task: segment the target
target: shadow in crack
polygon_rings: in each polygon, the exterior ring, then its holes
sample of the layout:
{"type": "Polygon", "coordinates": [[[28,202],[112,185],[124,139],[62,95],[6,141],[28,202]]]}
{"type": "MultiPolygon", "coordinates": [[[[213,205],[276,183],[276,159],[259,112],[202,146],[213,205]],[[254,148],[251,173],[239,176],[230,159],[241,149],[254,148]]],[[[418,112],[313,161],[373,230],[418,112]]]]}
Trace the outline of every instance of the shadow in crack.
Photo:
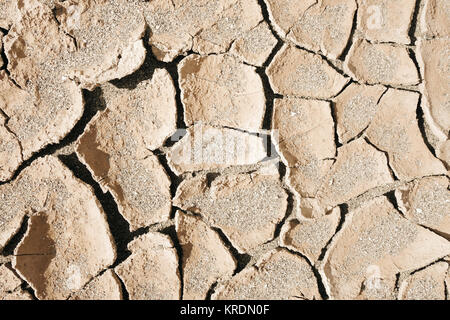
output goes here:
{"type": "Polygon", "coordinates": [[[110,192],[104,193],[97,181],[94,180],[90,172],[79,160],[75,153],[68,155],[60,155],[59,158],[73,173],[76,177],[91,186],[105,213],[107,221],[117,249],[117,258],[112,267],[116,266],[127,258],[131,254],[126,245],[133,239],[129,224],[120,213],[113,197],[110,192]]]}
{"type": "Polygon", "coordinates": [[[17,178],[17,176],[35,160],[42,157],[53,154],[60,149],[76,141],[83,132],[88,124],[98,111],[104,110],[106,108],[106,104],[102,96],[101,88],[97,88],[93,91],[83,90],[83,97],[85,101],[85,106],[83,114],[76,124],[64,138],[57,143],[53,144],[49,144],[39,151],[35,153],[28,159],[22,162],[22,163],[15,172],[12,178],[6,181],[0,183],[2,185],[10,182],[17,178]]]}

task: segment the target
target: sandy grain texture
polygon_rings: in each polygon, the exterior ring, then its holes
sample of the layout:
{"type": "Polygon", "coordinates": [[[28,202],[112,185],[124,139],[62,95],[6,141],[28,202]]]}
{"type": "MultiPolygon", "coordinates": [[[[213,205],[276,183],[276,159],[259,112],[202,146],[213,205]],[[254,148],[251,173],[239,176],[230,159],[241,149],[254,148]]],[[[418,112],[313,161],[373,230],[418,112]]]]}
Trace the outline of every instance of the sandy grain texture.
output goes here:
{"type": "Polygon", "coordinates": [[[0,300],[68,299],[72,300],[247,299],[381,299],[398,300],[449,299],[450,281],[450,139],[450,54],[450,5],[448,0],[114,0],[0,0],[0,300]]]}

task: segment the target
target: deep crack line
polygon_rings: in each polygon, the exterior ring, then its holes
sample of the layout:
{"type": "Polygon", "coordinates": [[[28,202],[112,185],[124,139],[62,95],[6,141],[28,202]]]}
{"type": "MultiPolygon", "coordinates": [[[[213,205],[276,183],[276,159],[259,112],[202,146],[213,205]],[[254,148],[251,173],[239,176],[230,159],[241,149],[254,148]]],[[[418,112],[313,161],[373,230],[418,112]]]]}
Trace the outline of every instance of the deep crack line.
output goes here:
{"type": "Polygon", "coordinates": [[[116,260],[111,267],[115,267],[126,259],[131,254],[127,246],[129,242],[133,240],[133,236],[130,230],[130,225],[121,214],[118,208],[118,206],[110,192],[103,192],[98,182],[94,180],[92,175],[85,165],[80,162],[76,154],[73,153],[69,155],[60,155],[59,158],[63,163],[67,167],[73,172],[74,176],[90,186],[93,190],[96,197],[100,203],[105,213],[109,228],[115,243],[117,256],[116,260]]]}
{"type": "Polygon", "coordinates": [[[81,117],[68,133],[57,143],[48,144],[30,157],[22,162],[18,168],[15,171],[12,177],[6,181],[0,182],[0,186],[12,182],[18,177],[20,173],[32,164],[36,160],[45,156],[54,154],[59,150],[69,145],[77,140],[84,132],[86,127],[98,111],[103,110],[106,106],[102,97],[101,88],[97,88],[91,92],[83,89],[83,94],[85,101],[84,111],[81,117]]]}

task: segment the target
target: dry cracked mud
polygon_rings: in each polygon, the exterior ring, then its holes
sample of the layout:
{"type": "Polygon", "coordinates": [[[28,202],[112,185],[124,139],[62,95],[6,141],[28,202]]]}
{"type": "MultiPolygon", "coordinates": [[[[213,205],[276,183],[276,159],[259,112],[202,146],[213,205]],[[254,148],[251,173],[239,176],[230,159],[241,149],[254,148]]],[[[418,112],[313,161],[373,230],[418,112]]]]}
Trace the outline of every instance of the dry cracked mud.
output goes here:
{"type": "Polygon", "coordinates": [[[450,83],[450,5],[448,0],[238,0],[0,0],[0,300],[49,300],[268,299],[323,300],[330,299],[449,300],[450,285],[450,83]]]}

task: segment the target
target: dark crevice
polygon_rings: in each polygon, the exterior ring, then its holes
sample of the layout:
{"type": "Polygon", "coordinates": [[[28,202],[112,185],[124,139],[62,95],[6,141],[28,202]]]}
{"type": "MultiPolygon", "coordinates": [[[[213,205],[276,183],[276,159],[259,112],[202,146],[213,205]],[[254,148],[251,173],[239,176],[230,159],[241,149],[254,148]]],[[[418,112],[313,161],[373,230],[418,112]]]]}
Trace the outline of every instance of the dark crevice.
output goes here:
{"type": "Polygon", "coordinates": [[[421,1],[422,0],[416,0],[415,5],[415,6],[412,17],[410,27],[408,33],[408,35],[410,39],[410,44],[414,46],[417,39],[415,35],[417,29],[418,21],[418,17],[420,9],[421,1]]]}
{"type": "Polygon", "coordinates": [[[182,248],[178,239],[176,231],[175,226],[170,226],[166,228],[161,230],[160,232],[170,237],[173,243],[173,244],[178,256],[178,269],[180,280],[180,300],[183,300],[184,287],[184,283],[183,262],[183,253],[182,248]]]}
{"type": "Polygon", "coordinates": [[[426,226],[422,224],[418,224],[423,228],[424,228],[433,233],[449,241],[450,241],[450,234],[440,231],[430,227],[426,226]]]}
{"type": "Polygon", "coordinates": [[[319,294],[320,294],[322,299],[324,300],[328,300],[329,298],[324,285],[323,280],[321,275],[317,269],[311,262],[307,257],[300,253],[295,251],[288,248],[283,248],[283,250],[285,250],[291,253],[292,254],[300,257],[306,261],[310,267],[316,279],[318,287],[319,294]]]}
{"type": "Polygon", "coordinates": [[[340,206],[339,204],[340,214],[340,219],[337,227],[334,234],[333,235],[329,240],[325,246],[321,251],[320,256],[319,254],[318,262],[323,261],[324,258],[329,248],[329,247],[333,240],[340,231],[342,228],[345,222],[346,216],[349,212],[347,204],[341,204],[340,206]]]}
{"type": "Polygon", "coordinates": [[[419,79],[419,83],[422,83],[423,81],[421,73],[421,70],[418,62],[414,51],[413,50],[409,48],[410,49],[407,49],[408,54],[410,58],[413,62],[416,68],[418,75],[419,79]]]}
{"type": "Polygon", "coordinates": [[[448,284],[448,282],[446,281],[444,281],[444,292],[445,300],[449,300],[449,289],[450,291],[448,284]]]}
{"type": "Polygon", "coordinates": [[[95,280],[101,276],[108,270],[110,270],[107,268],[102,270],[95,275],[90,278],[83,286],[76,291],[71,293],[65,300],[69,300],[72,299],[73,295],[79,292],[84,290],[95,280]]]}
{"type": "Polygon", "coordinates": [[[382,93],[377,101],[376,105],[378,106],[380,103],[380,102],[385,95],[389,90],[389,88],[386,88],[384,92],[382,93]]]}
{"type": "Polygon", "coordinates": [[[220,126],[223,128],[232,130],[236,131],[250,135],[260,137],[260,136],[264,136],[266,134],[258,132],[254,132],[243,129],[236,127],[228,126],[224,125],[226,126],[220,126]]]}
{"type": "Polygon", "coordinates": [[[36,296],[34,291],[31,287],[27,282],[23,281],[20,287],[22,290],[30,294],[31,295],[33,300],[39,300],[36,296]]]}
{"type": "MultiPolygon", "coordinates": [[[[156,68],[160,68],[165,69],[170,75],[173,81],[176,93],[175,98],[177,110],[177,116],[176,125],[177,129],[187,128],[184,122],[184,109],[181,100],[181,90],[179,84],[178,65],[181,60],[186,57],[182,55],[177,57],[171,62],[164,62],[160,61],[155,57],[149,44],[150,29],[147,27],[143,40],[144,45],[147,52],[146,57],[141,67],[135,72],[120,79],[109,81],[115,86],[119,88],[134,89],[140,82],[151,79],[156,68]]],[[[166,142],[169,147],[171,142],[176,142],[177,140],[168,139],[166,142]]],[[[194,52],[190,51],[185,54],[186,56],[194,52]]]]}
{"type": "Polygon", "coordinates": [[[12,265],[9,261],[7,264],[6,262],[6,267],[11,271],[12,271],[17,278],[21,279],[21,282],[20,289],[30,294],[31,295],[33,300],[38,300],[38,299],[35,294],[34,289],[30,286],[28,282],[24,280],[12,266],[12,265]]]}
{"type": "Polygon", "coordinates": [[[170,189],[171,194],[172,198],[174,198],[179,185],[183,179],[179,176],[174,173],[170,167],[168,163],[168,161],[165,155],[162,151],[158,150],[157,151],[153,153],[155,154],[166,173],[168,175],[171,182],[170,189]]]}
{"type": "Polygon", "coordinates": [[[113,238],[116,245],[117,257],[112,266],[113,268],[126,259],[131,254],[126,245],[133,239],[133,235],[130,231],[130,226],[129,224],[120,213],[117,205],[113,197],[110,192],[103,192],[98,182],[94,180],[90,172],[79,160],[76,154],[73,153],[69,155],[60,155],[59,159],[73,172],[74,176],[91,186],[95,195],[99,201],[106,215],[106,218],[113,238]]]}
{"type": "Polygon", "coordinates": [[[280,37],[276,31],[274,29],[272,25],[272,23],[270,19],[268,10],[267,5],[264,0],[257,0],[259,5],[260,6],[262,15],[264,20],[268,25],[271,32],[274,36],[277,39],[278,43],[282,42],[280,37]]]}
{"type": "MultiPolygon", "coordinates": [[[[288,190],[285,189],[288,195],[287,200],[287,208],[284,216],[281,221],[277,224],[275,228],[273,237],[271,241],[276,238],[280,236],[281,230],[283,226],[287,220],[292,214],[294,207],[294,197],[293,193],[288,190]]],[[[280,168],[282,167],[280,164],[280,168]]]]}
{"type": "Polygon", "coordinates": [[[272,50],[265,62],[263,63],[262,68],[267,68],[273,60],[275,56],[280,50],[283,47],[284,43],[283,41],[277,38],[277,42],[275,46],[272,50]]]}
{"type": "MultiPolygon", "coordinates": [[[[353,79],[351,77],[350,80],[337,92],[339,93],[337,93],[329,99],[327,100],[329,100],[333,99],[337,97],[345,91],[351,84],[355,83],[353,79]]],[[[319,100],[323,100],[321,99],[316,99],[319,100]]]]}
{"type": "Polygon", "coordinates": [[[209,190],[210,189],[214,180],[219,177],[220,177],[220,173],[214,172],[208,172],[210,173],[206,173],[207,186],[209,190]]]}
{"type": "Polygon", "coordinates": [[[401,274],[400,272],[396,274],[396,278],[394,290],[395,293],[398,294],[400,287],[401,274]]]}
{"type": "MultiPolygon", "coordinates": [[[[181,129],[186,128],[186,125],[184,121],[184,109],[183,104],[181,100],[181,91],[179,81],[178,67],[178,63],[185,57],[181,56],[180,56],[172,62],[166,65],[166,69],[172,78],[173,79],[176,92],[175,98],[176,102],[177,110],[177,118],[176,125],[177,129],[181,129]]],[[[191,53],[186,53],[189,54],[191,53]]]]}
{"type": "Polygon", "coordinates": [[[273,138],[272,135],[267,135],[263,136],[264,145],[266,153],[266,158],[265,158],[260,162],[268,161],[272,159],[280,159],[280,157],[273,142],[273,138]]]}
{"type": "Polygon", "coordinates": [[[106,108],[106,103],[102,96],[102,92],[100,88],[96,88],[94,91],[83,90],[83,96],[85,103],[83,114],[76,124],[71,130],[60,142],[46,145],[43,149],[35,153],[21,164],[15,172],[12,178],[6,181],[0,183],[2,185],[10,182],[16,179],[21,172],[37,159],[49,155],[53,154],[58,150],[76,141],[83,133],[87,125],[97,112],[106,108]]]}
{"type": "MultiPolygon", "coordinates": [[[[412,87],[419,86],[417,85],[413,85],[409,87],[400,86],[402,85],[397,86],[393,86],[393,85],[377,83],[378,84],[373,84],[374,85],[381,85],[389,89],[397,90],[401,90],[416,93],[421,93],[419,89],[414,89],[410,87],[412,87]]],[[[361,84],[367,85],[371,85],[371,84],[365,83],[364,82],[361,84]]]]}
{"type": "MultiPolygon", "coordinates": [[[[283,180],[287,173],[287,167],[284,163],[280,161],[278,164],[278,170],[281,182],[282,180],[283,182],[283,180]]],[[[289,199],[293,201],[293,197],[292,199],[289,199]]]]}
{"type": "MultiPolygon", "coordinates": [[[[173,134],[163,143],[163,147],[165,148],[169,148],[182,139],[187,133],[187,129],[183,128],[177,128],[175,133],[173,134]]],[[[177,117],[179,118],[180,113],[178,111],[177,113],[177,117]]],[[[183,121],[182,119],[182,115],[181,117],[181,121],[183,121]]],[[[177,121],[178,122],[180,120],[177,120],[177,121]]]]}
{"type": "Polygon", "coordinates": [[[384,153],[386,157],[387,161],[387,165],[392,176],[394,180],[395,181],[399,181],[399,180],[390,164],[390,160],[388,152],[385,151],[379,148],[374,144],[366,137],[364,137],[364,138],[367,143],[378,151],[384,153]]]}
{"type": "Polygon", "coordinates": [[[433,155],[435,158],[436,156],[436,151],[435,149],[428,140],[426,132],[425,123],[424,113],[421,107],[421,102],[424,96],[420,95],[419,94],[418,104],[416,110],[416,117],[419,129],[421,133],[424,142],[429,150],[433,155]]]}
{"type": "Polygon", "coordinates": [[[21,161],[23,161],[24,156],[22,155],[24,154],[23,149],[22,143],[16,133],[11,130],[8,125],[10,118],[0,107],[0,113],[5,119],[3,126],[10,134],[14,136],[19,146],[20,150],[21,157],[21,161]]]}
{"type": "MultiPolygon", "coordinates": [[[[8,59],[6,55],[5,49],[3,45],[1,45],[2,50],[0,50],[0,56],[2,61],[3,59],[3,66],[0,67],[0,70],[5,70],[9,77],[10,75],[8,69],[7,71],[8,59]]],[[[3,38],[7,33],[7,32],[3,30],[5,29],[0,28],[0,33],[3,33],[3,38]]]]}
{"type": "Polygon", "coordinates": [[[121,278],[116,274],[117,278],[119,281],[121,289],[122,295],[122,300],[130,300],[129,295],[129,293],[125,285],[125,284],[121,278]]]}
{"type": "Polygon", "coordinates": [[[241,271],[247,266],[251,259],[251,256],[247,254],[242,254],[233,246],[231,242],[221,229],[216,227],[212,227],[213,230],[216,231],[222,242],[227,248],[235,259],[237,263],[237,266],[233,274],[233,276],[237,274],[241,271]]]}
{"type": "Polygon", "coordinates": [[[206,299],[204,300],[211,300],[211,297],[215,290],[218,284],[218,281],[215,281],[211,286],[206,295],[206,299]]]}
{"type": "Polygon", "coordinates": [[[270,85],[269,79],[265,71],[265,68],[258,67],[256,70],[262,81],[264,91],[265,99],[265,112],[264,117],[262,123],[262,129],[270,130],[271,129],[272,121],[272,116],[274,104],[274,101],[275,97],[274,92],[270,85]]]}
{"type": "Polygon", "coordinates": [[[317,52],[307,48],[301,46],[297,44],[295,44],[295,48],[305,51],[316,56],[318,56],[326,63],[335,71],[346,78],[348,78],[353,79],[342,70],[338,68],[335,64],[331,62],[329,58],[320,52],[317,52]]]}
{"type": "Polygon", "coordinates": [[[323,300],[328,300],[329,298],[329,297],[326,291],[322,277],[318,270],[317,271],[316,267],[311,264],[310,265],[315,276],[317,281],[318,286],[318,290],[323,300]]]}
{"type": "Polygon", "coordinates": [[[29,217],[28,216],[24,216],[21,225],[19,229],[16,233],[8,242],[4,247],[2,251],[2,255],[4,256],[8,256],[13,255],[14,251],[17,246],[22,240],[28,228],[29,217]]]}
{"type": "Polygon", "coordinates": [[[22,88],[15,80],[11,75],[10,72],[7,67],[8,67],[9,61],[4,50],[4,46],[0,52],[1,57],[3,60],[3,65],[0,69],[0,70],[4,70],[7,76],[8,76],[8,80],[10,80],[17,88],[22,89],[22,88]]]}
{"type": "Polygon", "coordinates": [[[416,273],[424,270],[431,266],[440,262],[443,262],[444,261],[443,258],[440,258],[424,266],[414,270],[415,271],[410,272],[410,275],[414,275],[416,273]]]}
{"type": "Polygon", "coordinates": [[[337,149],[342,146],[342,143],[340,142],[339,137],[337,131],[337,115],[336,104],[334,101],[330,101],[331,113],[333,119],[334,129],[334,138],[336,147],[336,151],[335,155],[337,158],[337,149]]]}
{"type": "Polygon", "coordinates": [[[259,75],[262,81],[263,85],[266,103],[266,107],[265,114],[263,119],[262,128],[267,130],[271,130],[272,116],[274,103],[274,99],[278,97],[274,92],[272,88],[268,77],[265,71],[284,44],[278,34],[274,29],[270,20],[268,11],[266,3],[262,0],[258,0],[259,6],[260,6],[264,21],[267,23],[272,34],[276,38],[277,42],[275,46],[269,56],[264,63],[262,67],[257,67],[256,71],[259,75]]]}
{"type": "Polygon", "coordinates": [[[395,195],[395,190],[393,190],[388,192],[384,194],[383,194],[394,207],[400,214],[402,212],[399,207],[396,196],[395,195]]]}
{"type": "Polygon", "coordinates": [[[353,41],[355,33],[357,29],[357,20],[359,8],[357,1],[356,4],[357,7],[355,11],[353,19],[351,32],[347,43],[346,46],[341,54],[338,58],[338,60],[345,61],[346,58],[353,44],[353,41]]]}
{"type": "Polygon", "coordinates": [[[345,142],[345,144],[348,144],[360,138],[365,133],[367,129],[370,125],[370,124],[368,125],[362,130],[357,135],[345,142]]]}
{"type": "Polygon", "coordinates": [[[149,232],[151,226],[146,226],[148,227],[141,227],[131,232],[131,239],[130,241],[135,239],[140,236],[141,236],[149,232]]]}

